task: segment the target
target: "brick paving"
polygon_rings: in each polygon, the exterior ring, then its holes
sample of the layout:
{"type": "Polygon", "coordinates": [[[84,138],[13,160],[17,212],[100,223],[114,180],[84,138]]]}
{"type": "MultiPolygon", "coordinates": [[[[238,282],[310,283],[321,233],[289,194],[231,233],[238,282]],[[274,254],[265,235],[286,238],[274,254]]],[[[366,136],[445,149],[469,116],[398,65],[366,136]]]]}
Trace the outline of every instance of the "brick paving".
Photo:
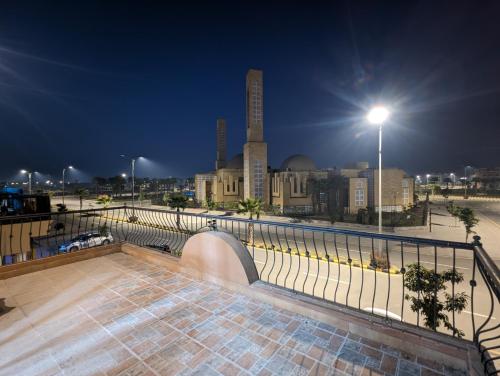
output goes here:
{"type": "Polygon", "coordinates": [[[459,370],[449,369],[429,360],[418,358],[315,320],[260,302],[210,283],[193,279],[184,274],[174,273],[152,264],[140,262],[125,254],[119,253],[0,281],[0,298],[6,298],[5,304],[16,308],[0,317],[0,375],[119,375],[123,376],[174,375],[399,375],[466,375],[459,370]]]}

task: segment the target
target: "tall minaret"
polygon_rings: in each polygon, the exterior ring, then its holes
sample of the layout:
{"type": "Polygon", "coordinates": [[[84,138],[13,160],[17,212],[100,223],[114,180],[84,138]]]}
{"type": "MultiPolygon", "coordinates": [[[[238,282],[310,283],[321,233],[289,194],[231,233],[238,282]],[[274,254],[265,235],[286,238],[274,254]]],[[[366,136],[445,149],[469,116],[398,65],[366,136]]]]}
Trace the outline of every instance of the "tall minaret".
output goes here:
{"type": "Polygon", "coordinates": [[[258,70],[250,69],[247,74],[246,79],[246,88],[247,142],[244,146],[244,198],[260,198],[266,205],[269,201],[269,196],[267,186],[267,145],[264,141],[263,132],[263,76],[262,71],[258,70]]]}
{"type": "Polygon", "coordinates": [[[219,118],[217,121],[217,158],[215,164],[216,170],[226,167],[226,124],[225,119],[219,118]]]}

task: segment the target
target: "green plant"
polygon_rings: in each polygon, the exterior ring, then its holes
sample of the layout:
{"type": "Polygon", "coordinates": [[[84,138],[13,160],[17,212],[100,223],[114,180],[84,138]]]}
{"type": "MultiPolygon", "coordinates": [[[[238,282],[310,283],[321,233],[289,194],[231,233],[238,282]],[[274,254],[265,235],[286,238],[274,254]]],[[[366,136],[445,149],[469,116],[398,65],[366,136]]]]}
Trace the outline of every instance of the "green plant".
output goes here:
{"type": "MultiPolygon", "coordinates": [[[[258,220],[262,211],[262,201],[259,199],[247,198],[249,199],[239,201],[238,208],[237,212],[240,213],[249,214],[249,219],[252,221],[254,214],[258,220]]],[[[250,222],[248,225],[247,244],[254,244],[254,224],[250,222]]]]}
{"type": "Polygon", "coordinates": [[[468,239],[468,238],[471,233],[476,233],[471,229],[473,228],[478,224],[479,220],[480,219],[476,218],[474,213],[472,209],[468,208],[462,208],[458,214],[458,216],[459,220],[463,223],[466,231],[466,236],[465,240],[467,243],[468,239]]]}
{"type": "Polygon", "coordinates": [[[206,206],[208,210],[215,210],[217,206],[217,203],[212,200],[212,198],[208,197],[210,198],[207,198],[206,202],[206,206]]]}
{"type": "Polygon", "coordinates": [[[56,204],[57,210],[59,212],[66,212],[67,210],[67,208],[65,204],[59,203],[60,204],[56,204]]]}
{"type": "Polygon", "coordinates": [[[411,302],[411,306],[412,311],[419,313],[423,316],[424,325],[429,328],[435,330],[442,325],[460,338],[464,336],[464,332],[452,325],[449,320],[447,313],[455,312],[460,313],[466,308],[468,297],[465,292],[457,293],[453,296],[446,292],[447,286],[446,284],[450,282],[457,284],[463,282],[463,275],[453,270],[449,270],[441,272],[435,272],[434,270],[428,269],[416,263],[408,265],[405,277],[404,286],[410,291],[417,294],[417,296],[405,294],[405,299],[411,302]],[[444,301],[440,301],[440,296],[444,296],[444,301]]]}
{"type": "Polygon", "coordinates": [[[162,198],[162,202],[166,205],[168,205],[169,199],[170,196],[168,192],[164,192],[162,198]]]}
{"type": "Polygon", "coordinates": [[[96,200],[96,203],[101,205],[105,208],[109,207],[109,206],[113,200],[114,199],[110,196],[105,194],[103,195],[99,195],[96,200]]]}
{"type": "Polygon", "coordinates": [[[450,201],[447,207],[448,212],[455,218],[455,226],[457,225],[457,221],[459,216],[462,209],[461,207],[454,205],[455,204],[451,201],[450,201]]]}
{"type": "Polygon", "coordinates": [[[79,197],[80,206],[80,210],[82,210],[83,204],[83,198],[88,196],[89,194],[89,193],[88,189],[83,188],[79,188],[75,190],[75,194],[79,197]]]}
{"type": "Polygon", "coordinates": [[[177,211],[177,216],[176,223],[178,228],[180,228],[180,209],[184,210],[187,206],[188,198],[181,194],[173,194],[169,196],[168,203],[169,206],[177,211]]]}
{"type": "Polygon", "coordinates": [[[57,233],[61,230],[64,230],[65,228],[65,224],[61,222],[59,222],[55,224],[54,227],[55,232],[57,233]]]}
{"type": "Polygon", "coordinates": [[[110,230],[107,225],[106,226],[105,224],[98,227],[98,231],[100,235],[100,236],[105,237],[109,235],[110,231],[110,230]]]}

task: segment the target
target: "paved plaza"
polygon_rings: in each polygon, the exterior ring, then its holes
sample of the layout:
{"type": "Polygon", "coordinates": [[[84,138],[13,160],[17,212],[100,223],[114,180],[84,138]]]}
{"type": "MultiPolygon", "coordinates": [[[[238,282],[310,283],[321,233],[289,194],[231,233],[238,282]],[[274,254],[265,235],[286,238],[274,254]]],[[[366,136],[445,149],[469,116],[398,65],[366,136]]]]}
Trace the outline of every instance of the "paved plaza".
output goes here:
{"type": "Polygon", "coordinates": [[[6,298],[5,305],[16,308],[0,317],[0,375],[238,375],[437,375],[462,373],[427,360],[421,359],[317,321],[260,302],[210,283],[195,280],[184,274],[174,273],[155,265],[138,261],[129,255],[118,253],[0,281],[0,298],[6,298]]]}

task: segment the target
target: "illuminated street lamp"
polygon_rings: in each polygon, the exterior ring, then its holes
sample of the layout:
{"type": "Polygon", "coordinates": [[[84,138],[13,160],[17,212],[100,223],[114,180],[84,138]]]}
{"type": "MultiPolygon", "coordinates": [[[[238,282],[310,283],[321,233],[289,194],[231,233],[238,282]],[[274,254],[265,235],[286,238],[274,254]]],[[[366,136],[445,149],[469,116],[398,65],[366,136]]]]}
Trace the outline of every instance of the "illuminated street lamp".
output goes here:
{"type": "Polygon", "coordinates": [[[426,174],[426,186],[430,185],[429,184],[429,178],[432,176],[430,174],[426,174]]]}
{"type": "Polygon", "coordinates": [[[122,178],[126,178],[127,176],[127,174],[126,173],[122,173],[121,176],[122,178]]]}
{"type": "Polygon", "coordinates": [[[70,165],[70,166],[63,168],[62,173],[62,202],[64,205],[65,201],[65,175],[66,169],[73,169],[73,166],[70,165]]]}
{"type": "MultiPolygon", "coordinates": [[[[135,163],[137,159],[142,158],[141,156],[135,156],[130,159],[131,161],[131,168],[132,188],[132,216],[135,220],[135,163]]],[[[123,154],[119,156],[123,157],[121,158],[127,158],[127,156],[123,154]]]]}
{"type": "Polygon", "coordinates": [[[464,169],[464,177],[465,187],[464,194],[464,198],[467,198],[467,192],[468,182],[467,169],[473,168],[470,166],[465,166],[464,169]]]}
{"type": "MultiPolygon", "coordinates": [[[[371,109],[367,115],[367,119],[370,123],[379,127],[379,147],[378,151],[379,161],[379,170],[378,199],[379,203],[378,224],[378,229],[379,233],[382,233],[382,130],[383,124],[388,118],[390,114],[389,110],[382,106],[376,106],[371,109]]],[[[382,242],[380,238],[379,242],[378,253],[377,257],[382,257],[382,242]]]]}
{"type": "Polygon", "coordinates": [[[27,174],[28,176],[28,189],[30,196],[32,193],[32,173],[33,172],[22,169],[24,170],[19,171],[23,174],[27,174]]]}

